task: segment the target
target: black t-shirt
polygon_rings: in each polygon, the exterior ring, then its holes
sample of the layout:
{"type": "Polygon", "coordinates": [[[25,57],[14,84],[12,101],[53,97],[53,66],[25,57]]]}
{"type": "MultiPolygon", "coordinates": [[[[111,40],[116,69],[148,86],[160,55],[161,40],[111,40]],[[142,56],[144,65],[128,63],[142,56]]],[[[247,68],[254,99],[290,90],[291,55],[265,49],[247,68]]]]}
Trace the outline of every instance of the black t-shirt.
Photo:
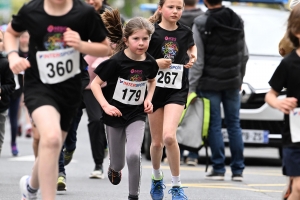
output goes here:
{"type": "Polygon", "coordinates": [[[109,104],[113,105],[121,111],[122,115],[121,117],[114,117],[107,115],[104,111],[103,118],[103,122],[107,125],[114,127],[122,127],[126,126],[134,121],[141,120],[145,121],[146,113],[144,113],[144,104],[138,105],[132,105],[124,104],[118,101],[113,99],[117,83],[119,77],[126,80],[137,82],[144,81],[155,78],[158,70],[158,66],[154,58],[147,53],[146,54],[146,59],[143,61],[135,61],[129,58],[125,55],[124,50],[116,54],[109,59],[101,63],[94,71],[102,80],[107,82],[107,86],[102,89],[104,95],[109,104]]]}
{"type": "MultiPolygon", "coordinates": [[[[39,80],[39,75],[37,67],[36,56],[36,51],[48,51],[68,48],[63,39],[63,34],[68,27],[80,35],[82,41],[102,42],[106,37],[107,31],[98,13],[94,9],[93,7],[79,0],[73,0],[73,7],[69,12],[61,16],[52,16],[47,14],[44,9],[44,0],[37,1],[31,1],[24,5],[19,11],[17,15],[14,15],[11,24],[13,29],[18,32],[28,31],[30,35],[28,60],[31,62],[31,66],[25,73],[39,80]]],[[[80,66],[83,68],[87,66],[80,66]]]]}
{"type": "Polygon", "coordinates": [[[151,55],[156,59],[161,58],[167,58],[172,59],[172,63],[181,64],[186,64],[185,61],[185,55],[190,47],[194,45],[193,34],[191,30],[191,29],[186,26],[179,23],[177,23],[178,27],[177,29],[173,31],[169,31],[162,28],[156,23],[155,26],[155,31],[151,37],[151,40],[149,45],[148,52],[151,55]]]}
{"type": "MultiPolygon", "coordinates": [[[[148,52],[151,55],[156,59],[163,58],[167,58],[172,59],[172,63],[179,64],[186,64],[186,55],[189,48],[194,45],[193,34],[190,28],[184,25],[177,23],[178,28],[173,31],[169,31],[162,28],[156,23],[155,25],[155,31],[151,37],[151,40],[149,45],[148,52]]],[[[182,81],[182,89],[185,89],[189,87],[188,80],[188,71],[185,67],[184,69],[182,81]]],[[[160,90],[162,89],[170,92],[175,90],[173,89],[156,87],[156,90],[160,90]]],[[[153,96],[156,98],[156,95],[153,96]]]]}
{"type": "MultiPolygon", "coordinates": [[[[287,96],[288,97],[293,97],[297,99],[298,101],[298,107],[300,107],[299,105],[300,99],[300,81],[299,77],[300,71],[300,58],[297,54],[295,50],[283,59],[275,71],[269,83],[272,88],[273,89],[277,92],[279,93],[284,88],[286,88],[287,96]]],[[[282,134],[282,140],[283,146],[287,146],[291,147],[293,146],[300,147],[300,143],[292,143],[291,138],[289,122],[289,115],[284,114],[284,120],[285,118],[284,128],[282,134]]]]}
{"type": "MultiPolygon", "coordinates": [[[[29,97],[33,95],[46,93],[61,102],[68,102],[68,104],[77,105],[81,99],[81,74],[78,74],[62,82],[55,84],[42,84],[37,66],[36,55],[37,51],[49,51],[69,48],[63,40],[63,34],[66,30],[68,28],[78,33],[82,41],[102,42],[106,37],[107,31],[98,13],[94,9],[93,7],[80,0],[73,0],[73,5],[70,11],[64,15],[60,16],[52,16],[47,14],[44,9],[44,0],[35,0],[23,5],[16,16],[14,14],[11,24],[13,29],[18,32],[28,31],[30,36],[29,45],[29,50],[28,59],[31,65],[32,66],[25,71],[24,87],[25,101],[27,96],[29,97]]],[[[86,66],[82,56],[80,56],[80,65],[82,71],[86,66]]]]}

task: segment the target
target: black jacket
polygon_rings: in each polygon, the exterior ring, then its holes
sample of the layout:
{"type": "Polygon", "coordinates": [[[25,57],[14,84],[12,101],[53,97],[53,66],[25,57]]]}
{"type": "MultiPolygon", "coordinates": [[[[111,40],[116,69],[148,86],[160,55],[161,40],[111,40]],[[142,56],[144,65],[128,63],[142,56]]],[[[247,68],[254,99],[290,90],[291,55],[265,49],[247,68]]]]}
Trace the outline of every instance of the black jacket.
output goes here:
{"type": "MultiPolygon", "coordinates": [[[[195,89],[197,88],[201,90],[211,90],[218,91],[230,89],[237,89],[241,86],[245,70],[245,66],[248,59],[248,54],[245,42],[244,29],[244,25],[242,19],[233,11],[230,8],[222,7],[220,8],[207,10],[205,14],[195,19],[194,23],[200,36],[203,52],[201,56],[203,60],[202,72],[201,76],[197,78],[192,76],[198,76],[197,73],[193,74],[193,69],[190,73],[190,84],[195,85],[191,87],[195,89]]],[[[193,68],[196,68],[200,66],[194,65],[193,68]]],[[[201,53],[200,49],[199,53],[201,53]]]]}
{"type": "Polygon", "coordinates": [[[7,58],[2,55],[2,51],[0,54],[0,75],[1,93],[0,108],[0,112],[3,112],[7,110],[9,106],[10,100],[10,95],[14,92],[15,88],[15,85],[14,76],[12,72],[9,67],[9,64],[7,58]]]}

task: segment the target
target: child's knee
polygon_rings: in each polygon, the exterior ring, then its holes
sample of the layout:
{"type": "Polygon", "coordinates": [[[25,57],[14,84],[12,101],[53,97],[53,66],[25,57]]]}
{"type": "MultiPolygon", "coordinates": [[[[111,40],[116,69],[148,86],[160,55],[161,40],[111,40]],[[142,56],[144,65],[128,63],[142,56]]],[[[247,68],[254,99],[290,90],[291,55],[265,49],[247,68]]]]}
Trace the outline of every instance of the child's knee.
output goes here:
{"type": "Polygon", "coordinates": [[[62,146],[62,138],[60,134],[52,133],[48,133],[50,134],[46,134],[41,137],[40,141],[40,145],[41,145],[48,148],[54,149],[58,149],[60,150],[62,146]]]}
{"type": "Polygon", "coordinates": [[[300,195],[300,175],[299,177],[295,177],[293,178],[292,189],[292,194],[294,192],[298,194],[299,197],[300,195]]]}
{"type": "Polygon", "coordinates": [[[126,155],[127,159],[127,163],[139,163],[141,159],[141,157],[140,152],[134,152],[130,153],[127,153],[127,157],[126,155]]]}

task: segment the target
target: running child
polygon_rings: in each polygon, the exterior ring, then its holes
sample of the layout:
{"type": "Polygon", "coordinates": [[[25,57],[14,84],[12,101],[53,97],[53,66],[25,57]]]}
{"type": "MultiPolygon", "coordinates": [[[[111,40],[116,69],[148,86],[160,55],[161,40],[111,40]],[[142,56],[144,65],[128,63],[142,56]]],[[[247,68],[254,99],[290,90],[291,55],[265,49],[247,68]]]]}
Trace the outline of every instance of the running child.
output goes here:
{"type": "Polygon", "coordinates": [[[113,185],[119,184],[122,176],[121,171],[124,167],[125,163],[125,155],[127,160],[129,179],[129,200],[135,200],[139,199],[139,194],[141,174],[141,147],[144,135],[145,120],[147,113],[152,113],[153,107],[151,102],[155,87],[155,78],[158,70],[158,66],[154,58],[147,53],[151,35],[154,30],[153,25],[146,19],[140,17],[136,17],[127,22],[122,33],[122,25],[119,11],[114,10],[112,11],[107,11],[102,14],[102,18],[109,32],[108,36],[112,42],[117,44],[116,49],[116,53],[109,59],[101,63],[94,71],[97,75],[91,83],[91,88],[94,95],[104,111],[102,118],[106,127],[110,158],[110,162],[108,170],[108,178],[113,185]],[[107,85],[101,89],[101,85],[106,81],[107,85]]]}
{"type": "Polygon", "coordinates": [[[1,157],[2,146],[4,141],[5,129],[5,124],[7,116],[10,100],[10,96],[15,90],[15,85],[14,76],[11,70],[10,70],[8,61],[4,53],[3,37],[4,35],[2,31],[0,31],[0,155],[1,157]]]}
{"type": "Polygon", "coordinates": [[[292,10],[288,19],[287,32],[288,37],[295,48],[292,52],[285,56],[275,71],[269,82],[271,89],[266,95],[265,100],[270,106],[279,110],[284,113],[285,125],[282,134],[282,158],[283,174],[290,177],[291,183],[289,184],[291,187],[291,194],[285,192],[283,199],[294,200],[300,200],[300,134],[300,128],[299,124],[300,116],[300,109],[298,103],[300,100],[300,93],[299,89],[300,85],[299,77],[300,69],[300,26],[299,22],[300,12],[300,4],[297,4],[292,10]],[[284,88],[286,88],[286,98],[282,99],[277,98],[284,88]]]}
{"type": "Polygon", "coordinates": [[[154,114],[148,115],[152,141],[150,149],[151,158],[153,169],[152,182],[150,194],[153,200],[162,200],[164,196],[164,192],[165,186],[163,182],[163,173],[160,168],[162,155],[164,145],[166,148],[166,152],[172,176],[172,187],[169,191],[173,200],[178,199],[187,199],[182,187],[180,177],[180,155],[179,148],[176,137],[176,132],[180,118],[185,106],[187,99],[189,87],[187,69],[191,67],[196,59],[197,50],[193,40],[193,34],[190,28],[177,22],[182,16],[184,5],[183,0],[160,0],[158,4],[158,8],[154,15],[149,20],[154,23],[155,31],[152,36],[148,51],[156,60],[160,68],[156,78],[157,82],[155,92],[153,98],[154,114]],[[187,53],[190,59],[187,63],[184,61],[187,53]]]}
{"type": "Polygon", "coordinates": [[[94,8],[79,0],[42,0],[38,1],[31,1],[21,7],[17,15],[14,15],[12,20],[9,24],[5,36],[5,45],[10,63],[11,70],[16,74],[25,69],[24,90],[24,100],[26,105],[40,135],[39,149],[38,156],[32,171],[31,176],[23,176],[20,181],[21,196],[23,200],[36,199],[38,189],[41,189],[41,195],[43,200],[51,200],[55,199],[58,168],[57,162],[62,145],[71,124],[73,118],[81,102],[81,69],[87,66],[83,66],[83,59],[80,53],[98,56],[106,56],[110,51],[106,37],[107,32],[99,15],[94,10],[94,8]],[[17,38],[26,30],[30,33],[29,53],[28,60],[19,57],[17,49],[17,38]]]}

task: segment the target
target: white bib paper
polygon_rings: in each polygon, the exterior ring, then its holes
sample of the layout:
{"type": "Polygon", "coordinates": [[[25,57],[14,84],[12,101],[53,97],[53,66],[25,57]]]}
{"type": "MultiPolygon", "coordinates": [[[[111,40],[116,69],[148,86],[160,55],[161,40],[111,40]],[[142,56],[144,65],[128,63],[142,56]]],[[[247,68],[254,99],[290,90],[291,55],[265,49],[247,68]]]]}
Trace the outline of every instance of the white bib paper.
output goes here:
{"type": "Polygon", "coordinates": [[[73,48],[67,48],[69,49],[65,49],[50,51],[38,51],[36,55],[36,58],[40,77],[41,81],[46,84],[54,84],[62,82],[80,73],[80,55],[78,51],[73,48]]]}
{"type": "Polygon", "coordinates": [[[300,142],[300,108],[295,108],[294,110],[290,112],[289,117],[290,125],[291,139],[293,143],[300,142]]]}
{"type": "Polygon", "coordinates": [[[143,81],[137,82],[130,81],[120,78],[118,78],[117,84],[112,98],[124,104],[133,105],[139,105],[143,103],[144,102],[145,94],[147,83],[147,81],[143,81]]]}
{"type": "Polygon", "coordinates": [[[182,87],[183,66],[182,64],[181,64],[172,64],[169,68],[165,69],[159,69],[159,70],[156,77],[156,82],[157,80],[156,86],[159,87],[166,88],[181,89],[182,87]]]}

